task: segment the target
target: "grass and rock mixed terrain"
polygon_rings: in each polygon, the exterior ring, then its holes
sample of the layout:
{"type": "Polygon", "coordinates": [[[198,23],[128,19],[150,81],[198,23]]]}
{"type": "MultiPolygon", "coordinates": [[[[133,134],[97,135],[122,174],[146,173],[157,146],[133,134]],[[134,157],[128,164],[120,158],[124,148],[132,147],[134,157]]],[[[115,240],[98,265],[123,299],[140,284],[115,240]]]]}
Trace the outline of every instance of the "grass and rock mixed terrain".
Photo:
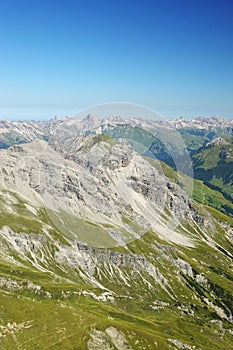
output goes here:
{"type": "Polygon", "coordinates": [[[136,153],[128,142],[101,135],[89,136],[67,140],[61,153],[57,139],[50,146],[43,140],[1,150],[0,224],[0,349],[62,349],[113,350],[174,349],[231,350],[233,341],[233,295],[232,290],[233,220],[224,208],[232,208],[232,202],[218,189],[209,188],[205,181],[191,179],[186,175],[176,172],[165,163],[136,153]]]}

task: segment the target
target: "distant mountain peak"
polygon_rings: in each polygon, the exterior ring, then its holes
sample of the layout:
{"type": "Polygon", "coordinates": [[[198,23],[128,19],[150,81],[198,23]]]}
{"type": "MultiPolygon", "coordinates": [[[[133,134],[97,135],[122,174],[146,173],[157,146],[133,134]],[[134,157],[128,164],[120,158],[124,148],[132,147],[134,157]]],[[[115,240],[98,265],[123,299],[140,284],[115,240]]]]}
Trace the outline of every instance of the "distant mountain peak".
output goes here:
{"type": "Polygon", "coordinates": [[[96,116],[90,113],[91,114],[88,114],[86,118],[83,119],[86,120],[90,122],[91,121],[95,121],[99,120],[96,116]]]}
{"type": "Polygon", "coordinates": [[[230,143],[229,140],[226,139],[222,137],[217,137],[206,144],[206,147],[213,146],[228,145],[230,143]]]}

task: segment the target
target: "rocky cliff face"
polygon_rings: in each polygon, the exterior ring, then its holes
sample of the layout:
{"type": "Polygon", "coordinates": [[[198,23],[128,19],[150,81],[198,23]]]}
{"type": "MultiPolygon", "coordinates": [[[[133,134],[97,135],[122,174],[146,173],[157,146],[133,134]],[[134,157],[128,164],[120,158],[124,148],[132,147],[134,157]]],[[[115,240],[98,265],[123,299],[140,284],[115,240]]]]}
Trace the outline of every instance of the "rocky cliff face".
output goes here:
{"type": "MultiPolygon", "coordinates": [[[[80,219],[90,220],[94,224],[102,226],[102,230],[110,239],[113,245],[119,245],[117,234],[112,234],[116,228],[124,231],[129,240],[138,236],[138,232],[144,233],[150,228],[155,229],[160,226],[164,227],[164,217],[170,223],[174,232],[171,238],[175,241],[180,235],[174,230],[181,220],[195,220],[200,223],[204,220],[192,205],[192,201],[178,185],[165,178],[161,170],[156,168],[134,151],[132,147],[124,139],[112,144],[108,141],[93,143],[93,137],[89,137],[79,151],[64,155],[56,151],[44,141],[35,141],[29,145],[14,146],[5,151],[1,151],[1,172],[2,186],[15,190],[23,197],[30,199],[37,198],[38,202],[43,202],[48,211],[56,212],[60,214],[50,217],[60,226],[66,216],[75,216],[80,219]],[[126,222],[135,222],[135,228],[126,222]],[[104,228],[102,224],[113,226],[104,228]],[[92,146],[87,148],[88,143],[92,146]],[[169,210],[169,215],[165,213],[169,210]]],[[[65,220],[67,229],[63,228],[67,234],[79,235],[73,224],[69,226],[69,220],[65,220]]],[[[186,238],[182,240],[184,244],[190,239],[186,238]]]]}

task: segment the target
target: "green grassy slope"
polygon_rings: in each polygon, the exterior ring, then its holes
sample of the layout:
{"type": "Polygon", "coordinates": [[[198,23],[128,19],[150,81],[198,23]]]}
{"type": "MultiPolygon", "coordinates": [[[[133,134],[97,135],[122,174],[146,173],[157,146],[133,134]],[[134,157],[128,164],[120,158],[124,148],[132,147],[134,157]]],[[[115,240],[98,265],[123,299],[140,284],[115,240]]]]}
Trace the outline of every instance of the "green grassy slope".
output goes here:
{"type": "MultiPolygon", "coordinates": [[[[1,203],[0,229],[7,225],[17,232],[12,241],[1,234],[0,275],[1,290],[0,295],[0,349],[41,349],[133,349],[137,350],[150,349],[177,349],[174,342],[178,341],[189,346],[208,350],[231,349],[232,339],[232,324],[227,320],[233,307],[232,283],[233,279],[230,256],[233,252],[232,242],[227,235],[228,227],[233,227],[233,221],[228,217],[207,207],[206,208],[220,223],[215,222],[215,229],[208,234],[197,225],[185,222],[178,228],[179,232],[189,236],[195,243],[193,247],[182,246],[162,240],[156,232],[148,231],[141,240],[136,240],[125,246],[111,251],[127,254],[132,258],[139,256],[144,258],[147,263],[127,266],[106,261],[104,257],[108,252],[104,249],[99,249],[103,257],[92,258],[85,252],[79,256],[87,263],[87,268],[81,267],[78,261],[71,266],[68,262],[56,260],[56,254],[60,248],[69,249],[71,242],[63,238],[61,233],[54,229],[46,212],[41,208],[36,216],[27,209],[25,201],[12,192],[10,196],[15,197],[15,207],[9,219],[3,195],[1,203]],[[13,243],[18,240],[24,238],[25,246],[21,256],[13,243]],[[92,283],[88,276],[88,266],[93,266],[92,277],[101,283],[104,289],[92,283]],[[40,241],[45,225],[48,232],[45,240],[40,241]],[[114,338],[110,334],[113,328],[118,335],[114,338]],[[218,308],[226,315],[220,318],[218,308]],[[105,292],[110,293],[110,298],[104,298],[105,292]],[[122,339],[121,346],[116,342],[118,338],[122,339]],[[187,265],[192,272],[188,274],[187,265]]],[[[67,250],[66,256],[73,254],[73,250],[67,250]]],[[[166,172],[173,172],[166,165],[166,172]]]]}
{"type": "Polygon", "coordinates": [[[147,158],[149,161],[157,167],[157,169],[162,169],[163,173],[171,180],[178,184],[186,191],[188,195],[192,196],[193,199],[200,203],[214,208],[228,215],[233,216],[233,204],[231,200],[226,198],[220,189],[215,189],[211,188],[203,181],[196,179],[190,179],[187,175],[175,172],[172,168],[165,163],[160,161],[160,167],[157,162],[158,161],[147,158]]]}
{"type": "Polygon", "coordinates": [[[193,161],[194,173],[195,177],[203,181],[214,189],[218,189],[223,193],[226,198],[231,198],[231,194],[233,193],[233,138],[229,139],[225,139],[226,144],[222,144],[218,145],[212,144],[197,151],[192,157],[193,161]]]}

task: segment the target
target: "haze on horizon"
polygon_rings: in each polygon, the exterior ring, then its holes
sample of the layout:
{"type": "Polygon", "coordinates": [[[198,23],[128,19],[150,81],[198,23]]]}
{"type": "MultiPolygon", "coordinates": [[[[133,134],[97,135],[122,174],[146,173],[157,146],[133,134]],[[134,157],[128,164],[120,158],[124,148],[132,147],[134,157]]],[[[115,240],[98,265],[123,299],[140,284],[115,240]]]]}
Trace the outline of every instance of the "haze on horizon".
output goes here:
{"type": "Polygon", "coordinates": [[[43,0],[33,3],[28,0],[2,0],[0,4],[0,41],[1,45],[0,66],[0,119],[48,119],[54,116],[72,116],[80,110],[98,104],[112,102],[130,102],[146,106],[153,109],[168,118],[207,116],[218,115],[229,119],[233,119],[233,47],[232,43],[233,23],[233,3],[228,0],[215,0],[193,1],[177,0],[113,1],[101,0],[97,2],[88,0],[84,2],[72,0],[52,2],[43,0]]]}

